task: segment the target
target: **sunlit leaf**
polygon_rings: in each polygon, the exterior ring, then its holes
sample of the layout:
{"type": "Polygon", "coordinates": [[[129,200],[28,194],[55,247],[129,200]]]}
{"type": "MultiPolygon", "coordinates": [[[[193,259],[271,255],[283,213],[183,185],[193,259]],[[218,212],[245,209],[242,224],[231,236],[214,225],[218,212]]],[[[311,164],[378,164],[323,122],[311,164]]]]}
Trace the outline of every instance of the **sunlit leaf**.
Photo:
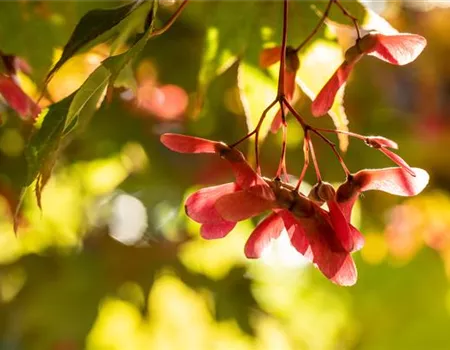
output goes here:
{"type": "Polygon", "coordinates": [[[111,56],[102,63],[103,67],[108,69],[109,73],[108,86],[108,94],[112,93],[112,90],[115,85],[130,87],[134,87],[136,83],[135,84],[134,78],[132,72],[130,72],[131,68],[131,63],[134,57],[136,57],[146,45],[148,40],[148,35],[144,35],[142,38],[137,41],[137,43],[124,53],[115,56],[111,56]]]}
{"type": "MultiPolygon", "coordinates": [[[[333,43],[322,40],[317,40],[300,56],[300,68],[297,77],[297,82],[304,93],[313,101],[318,93],[339,66],[344,60],[343,54],[340,47],[333,43]]],[[[348,131],[348,121],[343,104],[344,91],[344,87],[339,90],[336,96],[334,104],[328,114],[331,116],[336,129],[348,131]]],[[[340,147],[344,152],[348,146],[348,135],[339,134],[340,147]]]]}
{"type": "Polygon", "coordinates": [[[52,105],[49,109],[40,128],[32,136],[25,150],[28,164],[28,173],[26,185],[30,185],[38,175],[42,165],[43,164],[47,163],[50,154],[54,154],[58,148],[64,128],[66,116],[74,97],[74,93],[59,102],[52,105]]]}
{"type": "Polygon", "coordinates": [[[100,101],[108,83],[111,73],[103,66],[99,66],[88,78],[78,90],[77,90],[71,103],[66,117],[64,129],[66,130],[73,123],[75,118],[79,117],[80,113],[91,100],[90,107],[95,109],[95,108],[100,101]]]}
{"type": "Polygon", "coordinates": [[[245,50],[247,43],[247,35],[256,12],[255,1],[247,1],[238,3],[225,1],[218,1],[216,2],[206,2],[198,5],[197,15],[204,14],[204,18],[206,27],[206,32],[203,53],[203,58],[199,75],[199,91],[202,96],[207,87],[213,79],[227,68],[231,66],[245,50]],[[240,35],[236,37],[235,33],[238,26],[240,35]],[[239,7],[239,11],[235,11],[237,3],[239,7]]]}
{"type": "MultiPolygon", "coordinates": [[[[251,131],[255,129],[265,108],[276,98],[276,82],[261,70],[245,62],[241,62],[239,68],[238,82],[240,91],[241,100],[244,108],[248,130],[251,131]]],[[[267,114],[260,130],[260,140],[264,139],[268,132],[273,118],[277,111],[277,105],[267,114]]]]}
{"type": "MultiPolygon", "coordinates": [[[[61,144],[65,136],[64,131],[66,124],[66,119],[72,104],[78,93],[74,93],[57,103],[51,105],[43,121],[41,128],[35,131],[25,149],[28,166],[27,179],[23,187],[27,187],[36,179],[36,196],[39,206],[42,190],[50,177],[54,165],[60,150],[61,144]]],[[[100,94],[97,92],[97,99],[91,98],[82,103],[77,103],[74,108],[79,118],[87,119],[95,112],[100,94]]]]}
{"type": "Polygon", "coordinates": [[[92,329],[88,335],[86,341],[86,349],[90,349],[107,348],[111,349],[132,348],[139,348],[143,345],[140,341],[139,333],[142,321],[141,320],[142,316],[136,306],[126,301],[109,298],[102,301],[99,310],[97,318],[92,329]],[[119,326],[121,332],[116,332],[119,326]]]}

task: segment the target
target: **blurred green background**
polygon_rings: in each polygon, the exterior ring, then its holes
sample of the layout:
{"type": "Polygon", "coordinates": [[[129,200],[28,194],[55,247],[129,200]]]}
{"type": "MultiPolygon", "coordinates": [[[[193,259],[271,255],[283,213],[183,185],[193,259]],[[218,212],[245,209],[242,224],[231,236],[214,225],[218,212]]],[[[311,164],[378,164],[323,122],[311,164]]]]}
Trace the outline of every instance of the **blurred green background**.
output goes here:
{"type": "MultiPolygon", "coordinates": [[[[381,2],[368,3],[401,31],[422,34],[429,44],[417,61],[405,67],[394,67],[372,58],[362,59],[349,80],[344,101],[351,131],[363,134],[383,135],[400,143],[400,153],[411,165],[427,169],[432,179],[424,194],[404,200],[382,193],[369,193],[360,199],[354,221],[366,237],[366,246],[355,255],[360,277],[355,287],[347,288],[335,286],[280,241],[260,261],[246,261],[242,247],[258,220],[241,222],[224,240],[206,241],[199,237],[199,225],[185,216],[182,203],[188,194],[202,186],[222,183],[232,177],[227,165],[214,157],[173,154],[160,144],[159,135],[164,132],[180,132],[232,143],[247,133],[247,125],[237,86],[238,63],[232,61],[204,90],[203,110],[197,111],[198,76],[210,48],[221,41],[212,34],[226,35],[228,48],[243,40],[237,26],[229,33],[207,23],[194,1],[167,33],[151,41],[133,64],[137,89],[117,88],[110,103],[103,103],[87,127],[76,133],[61,151],[52,176],[43,193],[41,213],[31,188],[25,198],[18,236],[13,233],[11,212],[17,203],[27,168],[23,152],[31,128],[4,106],[0,106],[2,122],[0,129],[0,349],[309,349],[313,350],[350,349],[372,350],[385,349],[450,349],[450,137],[450,40],[450,10],[444,2],[381,2]]],[[[36,98],[44,77],[82,15],[93,8],[115,6],[118,2],[14,1],[0,3],[0,50],[25,58],[34,70],[31,76],[19,76],[25,90],[36,98]]],[[[59,100],[76,89],[108,54],[108,42],[72,58],[51,81],[43,104],[59,100]]],[[[352,139],[344,159],[351,170],[392,166],[387,157],[352,139]]],[[[289,120],[288,172],[299,175],[302,164],[302,131],[293,120],[289,120]]],[[[324,143],[315,142],[322,173],[328,181],[337,183],[344,180],[338,163],[324,143]]],[[[270,176],[277,167],[282,136],[269,134],[263,146],[263,171],[270,176]]],[[[298,44],[318,19],[310,3],[302,2],[309,12],[290,21],[290,28],[302,36],[289,38],[292,45],[298,44]]],[[[279,43],[278,33],[257,14],[246,30],[259,33],[261,40],[254,52],[271,43],[279,43]]],[[[300,98],[296,108],[315,125],[334,127],[328,118],[311,120],[308,98],[300,98]]],[[[307,51],[317,45],[339,47],[330,31],[321,29],[307,51]]],[[[222,14],[224,23],[241,15],[244,24],[248,19],[242,14],[249,2],[231,2],[232,12],[222,14]]],[[[158,12],[158,23],[163,23],[177,7],[166,3],[158,12]]],[[[304,68],[310,58],[306,53],[299,59],[304,68]]],[[[314,80],[321,67],[308,70],[314,80]]],[[[258,89],[259,80],[246,82],[258,89]]],[[[313,184],[314,175],[311,171],[306,180],[313,184]]],[[[221,53],[238,56],[241,50],[221,53]]],[[[338,13],[331,15],[334,20],[342,19],[338,13]]],[[[274,6],[281,14],[281,1],[274,6]]],[[[314,4],[323,9],[324,1],[314,4]]]]}

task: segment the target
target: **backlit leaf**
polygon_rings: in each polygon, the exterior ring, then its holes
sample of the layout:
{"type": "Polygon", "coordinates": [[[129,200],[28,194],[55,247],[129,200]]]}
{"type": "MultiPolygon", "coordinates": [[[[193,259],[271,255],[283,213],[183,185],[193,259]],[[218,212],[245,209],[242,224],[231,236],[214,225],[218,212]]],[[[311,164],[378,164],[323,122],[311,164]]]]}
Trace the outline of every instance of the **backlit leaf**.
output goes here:
{"type": "MultiPolygon", "coordinates": [[[[105,90],[109,83],[113,82],[132,59],[140,52],[147,42],[153,26],[151,24],[147,31],[131,49],[122,54],[108,58],[94,71],[77,91],[60,101],[50,106],[40,129],[36,130],[32,136],[25,150],[28,164],[27,180],[23,187],[28,187],[36,178],[36,194],[39,206],[42,191],[50,176],[63,140],[78,126],[86,124],[99,106],[105,90]]],[[[153,13],[152,24],[154,19],[153,13]]]]}
{"type": "MultiPolygon", "coordinates": [[[[322,40],[317,40],[300,56],[300,68],[297,77],[297,82],[304,93],[313,101],[318,93],[339,66],[344,60],[343,54],[341,48],[336,44],[322,40]]],[[[348,131],[348,121],[343,104],[344,90],[345,86],[338,91],[333,105],[328,114],[331,116],[336,129],[348,131]]],[[[348,146],[348,135],[339,134],[340,147],[344,152],[348,146]]]]}
{"type": "Polygon", "coordinates": [[[103,66],[99,66],[88,78],[83,84],[75,93],[72,103],[71,103],[66,117],[64,130],[73,123],[75,118],[77,118],[89,102],[92,101],[91,106],[95,108],[105,90],[111,75],[110,71],[103,66]]]}
{"type": "MultiPolygon", "coordinates": [[[[238,82],[240,91],[240,95],[243,107],[245,112],[248,130],[251,131],[255,129],[264,110],[270,103],[274,101],[277,92],[276,87],[276,82],[262,71],[255,67],[245,62],[241,62],[239,68],[238,82]]],[[[260,130],[260,139],[262,140],[267,134],[270,128],[271,123],[277,111],[277,105],[267,114],[260,130]]]]}

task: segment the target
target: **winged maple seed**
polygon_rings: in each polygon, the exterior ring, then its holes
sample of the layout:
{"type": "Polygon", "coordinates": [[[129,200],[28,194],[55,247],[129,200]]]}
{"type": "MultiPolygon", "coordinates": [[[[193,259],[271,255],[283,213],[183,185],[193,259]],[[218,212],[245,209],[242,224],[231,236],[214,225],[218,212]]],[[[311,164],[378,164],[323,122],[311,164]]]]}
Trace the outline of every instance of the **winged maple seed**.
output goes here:
{"type": "Polygon", "coordinates": [[[168,148],[179,153],[207,153],[216,154],[229,162],[235,175],[235,182],[201,189],[189,196],[185,203],[186,213],[192,219],[202,224],[200,232],[205,239],[215,239],[224,237],[234,228],[237,222],[271,211],[269,215],[259,223],[248,239],[244,251],[247,258],[259,258],[266,247],[285,230],[293,247],[317,266],[324,275],[336,284],[345,286],[355,284],[357,277],[357,272],[351,253],[362,248],[364,241],[363,236],[350,222],[351,211],[354,203],[361,192],[375,189],[398,195],[408,196],[418,194],[428,183],[428,175],[424,170],[414,169],[416,177],[401,168],[392,168],[376,170],[363,170],[353,175],[349,175],[347,181],[336,190],[329,183],[321,182],[314,186],[308,197],[299,192],[297,188],[276,178],[271,179],[260,176],[250,166],[241,152],[221,142],[175,134],[163,134],[160,141],[168,148]],[[320,207],[325,201],[328,206],[328,211],[320,207]]]}
{"type": "Polygon", "coordinates": [[[398,149],[398,144],[393,141],[383,137],[379,136],[368,136],[364,141],[371,147],[379,150],[383,153],[395,163],[413,176],[416,176],[415,173],[409,165],[399,156],[388,149],[389,148],[398,149]]]}
{"type": "Polygon", "coordinates": [[[0,94],[11,108],[17,112],[22,119],[34,121],[40,113],[41,109],[22,89],[19,84],[17,76],[18,71],[30,72],[30,68],[26,62],[16,56],[4,55],[0,52],[0,67],[4,68],[0,70],[0,94]]]}
{"type": "Polygon", "coordinates": [[[312,114],[318,117],[326,114],[331,108],[338,90],[345,84],[355,64],[365,55],[370,55],[394,65],[405,65],[415,60],[423,50],[427,43],[426,39],[420,35],[405,33],[401,33],[393,35],[388,35],[377,33],[369,33],[357,41],[355,45],[349,48],[346,52],[344,61],[324,86],[319,93],[313,102],[311,108],[312,114]]]}

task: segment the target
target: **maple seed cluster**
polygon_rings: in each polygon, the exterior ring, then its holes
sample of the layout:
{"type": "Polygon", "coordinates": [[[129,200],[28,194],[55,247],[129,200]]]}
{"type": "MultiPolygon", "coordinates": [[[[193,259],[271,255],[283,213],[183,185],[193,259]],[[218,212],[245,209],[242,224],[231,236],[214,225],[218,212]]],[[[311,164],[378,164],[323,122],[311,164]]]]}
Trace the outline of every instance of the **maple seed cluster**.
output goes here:
{"type": "Polygon", "coordinates": [[[422,169],[414,168],[415,177],[401,168],[390,168],[370,170],[363,170],[348,176],[347,181],[340,185],[337,191],[328,183],[320,182],[313,187],[308,197],[302,194],[293,186],[278,179],[269,179],[258,175],[247,162],[241,152],[223,143],[189,136],[174,134],[163,134],[160,141],[168,148],[179,153],[197,153],[216,154],[227,161],[233,169],[235,182],[204,188],[190,195],[186,201],[185,206],[187,215],[195,221],[202,224],[200,232],[203,238],[208,239],[223,238],[234,228],[237,222],[259,215],[267,211],[272,211],[255,229],[245,245],[245,255],[249,258],[259,258],[272,239],[278,238],[283,230],[287,232],[293,247],[316,265],[327,278],[339,285],[351,285],[356,282],[357,272],[351,253],[362,248],[364,239],[360,232],[349,222],[353,206],[360,193],[370,190],[379,190],[402,196],[411,196],[420,193],[428,182],[428,174],[422,169]],[[328,211],[320,207],[325,201],[328,206],[328,211]]]}
{"type": "MultiPolygon", "coordinates": [[[[287,46],[287,1],[285,0],[283,16],[283,38],[281,47],[264,49],[260,57],[260,66],[267,67],[280,61],[280,68],[277,98],[264,110],[257,127],[240,140],[230,145],[220,142],[178,134],[163,134],[160,141],[170,150],[181,153],[197,153],[216,154],[228,162],[234,172],[235,182],[204,188],[190,195],[185,203],[186,213],[192,219],[201,224],[200,235],[206,239],[215,239],[224,237],[234,228],[237,222],[265,213],[269,213],[256,227],[248,239],[245,248],[245,255],[249,258],[259,258],[266,247],[285,230],[293,247],[316,266],[327,278],[338,285],[347,286],[355,284],[358,274],[351,254],[364,246],[364,237],[351,223],[351,215],[354,204],[361,193],[370,190],[378,190],[401,196],[412,196],[422,192],[430,179],[426,171],[411,167],[399,156],[390,150],[399,148],[395,142],[381,136],[366,136],[348,131],[314,128],[291,105],[295,103],[296,75],[300,64],[297,53],[304,46],[305,42],[296,48],[287,46]],[[389,157],[399,167],[360,170],[354,174],[349,171],[335,145],[323,133],[343,134],[360,140],[389,157]],[[260,128],[269,110],[279,103],[279,110],[272,122],[271,131],[276,132],[282,127],[283,145],[278,170],[273,178],[262,177],[260,170],[258,140],[260,128]],[[304,165],[296,185],[290,184],[285,160],[287,127],[286,117],[289,112],[299,122],[304,132],[304,165]],[[312,133],[316,135],[330,147],[339,161],[347,179],[336,189],[322,179],[311,137],[312,133]],[[255,149],[256,167],[252,167],[235,147],[251,136],[255,136],[255,149]],[[317,181],[308,195],[301,193],[299,189],[310,163],[310,156],[314,165],[317,181]]],[[[401,33],[390,35],[370,32],[361,38],[357,20],[347,12],[337,0],[331,0],[318,26],[306,40],[309,40],[326,19],[327,12],[332,4],[339,6],[345,14],[353,20],[358,36],[357,43],[346,51],[345,60],[314,99],[311,105],[312,115],[319,116],[327,114],[334,102],[337,92],[345,83],[355,64],[367,54],[392,64],[403,65],[415,60],[427,44],[422,36],[401,33]]]]}

